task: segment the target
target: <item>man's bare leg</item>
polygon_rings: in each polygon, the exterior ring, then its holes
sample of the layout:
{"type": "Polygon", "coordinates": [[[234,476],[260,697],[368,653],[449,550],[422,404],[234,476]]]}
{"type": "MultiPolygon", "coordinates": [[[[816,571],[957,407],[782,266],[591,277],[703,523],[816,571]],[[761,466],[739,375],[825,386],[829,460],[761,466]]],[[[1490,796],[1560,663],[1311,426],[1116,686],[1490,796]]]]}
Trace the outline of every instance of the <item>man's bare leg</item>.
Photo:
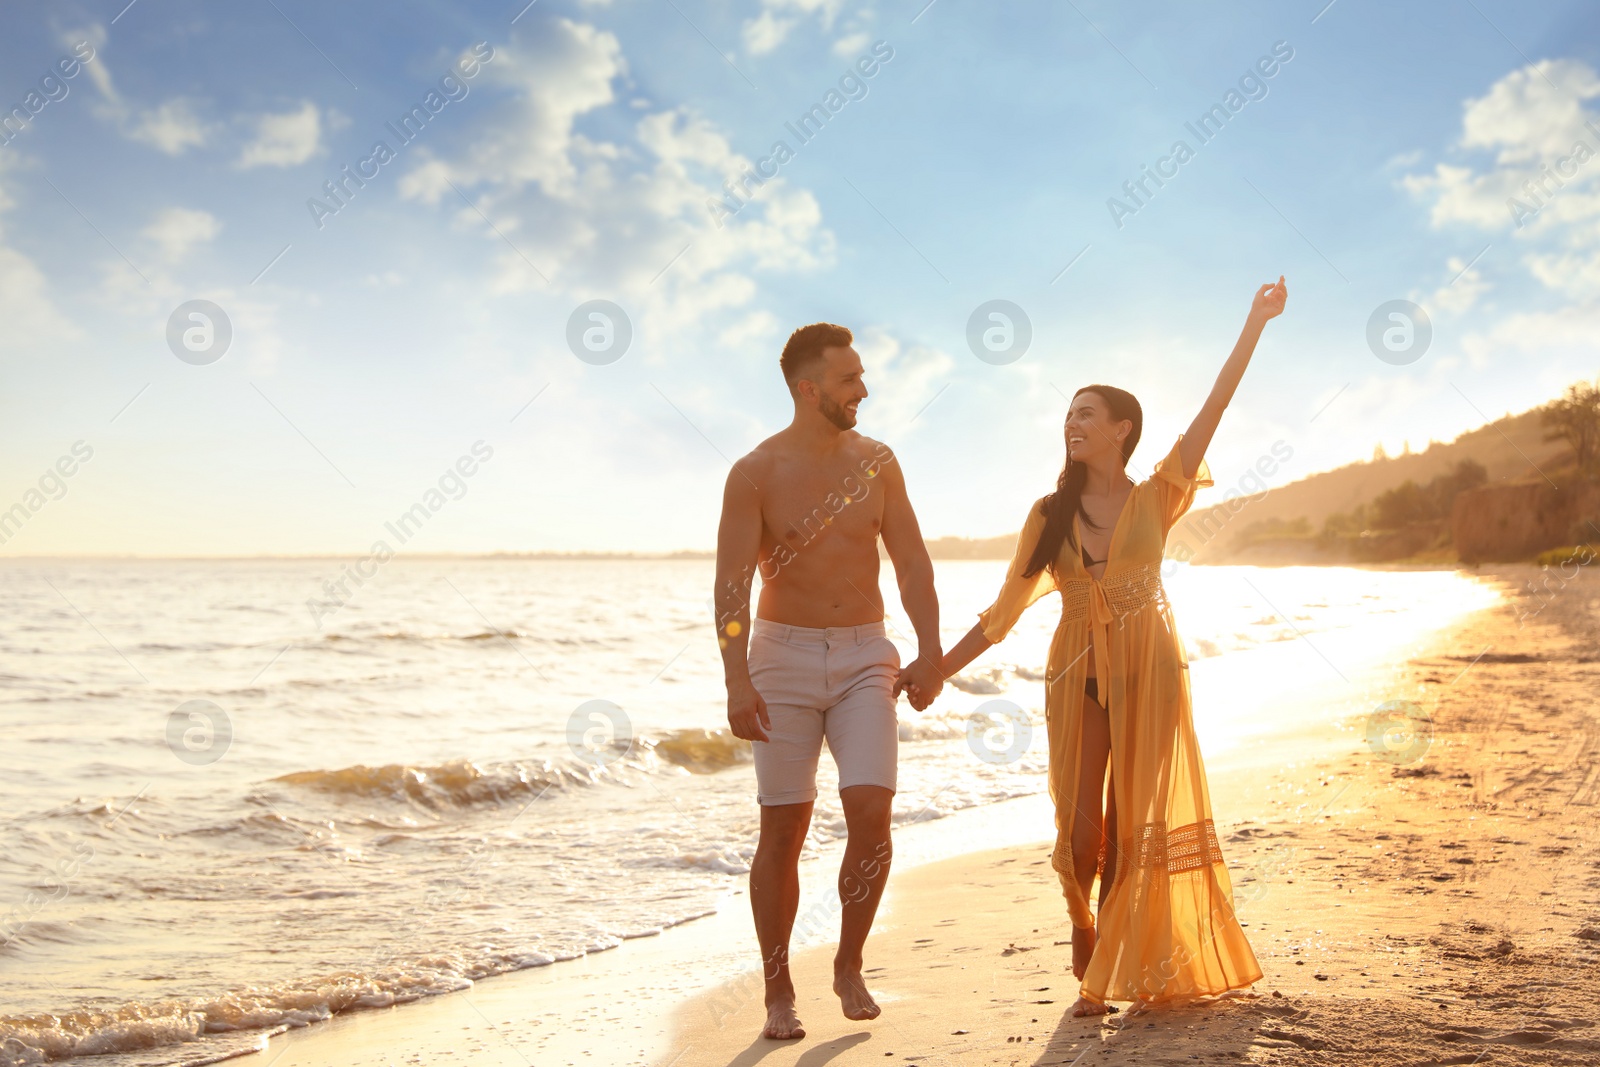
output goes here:
{"type": "Polygon", "coordinates": [[[839,880],[842,915],[839,947],[835,960],[834,990],[840,998],[844,1015],[851,1020],[871,1020],[882,1012],[872,997],[862,976],[864,944],[871,927],[887,879],[892,853],[890,831],[893,791],[879,786],[861,785],[841,789],[841,798],[849,836],[839,880]]]}
{"type": "Polygon", "coordinates": [[[806,1036],[795,1009],[795,992],[789,970],[789,943],[798,908],[799,896],[798,860],[806,839],[813,802],[761,807],[760,834],[750,873],[750,893],[756,928],[763,959],[767,1018],[762,1036],[774,1039],[796,1039],[806,1036]]]}

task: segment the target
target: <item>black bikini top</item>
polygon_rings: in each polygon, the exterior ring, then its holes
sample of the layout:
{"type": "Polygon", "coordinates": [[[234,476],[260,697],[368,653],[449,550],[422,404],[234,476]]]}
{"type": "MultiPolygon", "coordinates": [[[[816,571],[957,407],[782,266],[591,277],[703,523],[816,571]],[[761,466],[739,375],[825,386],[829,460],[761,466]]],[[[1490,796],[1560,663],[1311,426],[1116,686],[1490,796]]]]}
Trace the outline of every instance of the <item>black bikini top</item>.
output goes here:
{"type": "Polygon", "coordinates": [[[1082,558],[1085,568],[1093,565],[1097,563],[1105,563],[1107,560],[1092,560],[1084,547],[1080,547],[1082,558]]]}

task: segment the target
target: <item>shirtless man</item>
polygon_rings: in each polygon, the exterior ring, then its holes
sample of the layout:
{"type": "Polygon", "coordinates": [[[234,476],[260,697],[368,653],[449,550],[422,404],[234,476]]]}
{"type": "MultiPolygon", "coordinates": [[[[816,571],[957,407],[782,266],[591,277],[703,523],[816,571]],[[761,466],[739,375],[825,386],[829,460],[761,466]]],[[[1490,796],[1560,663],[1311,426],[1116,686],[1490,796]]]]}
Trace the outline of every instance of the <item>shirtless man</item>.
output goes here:
{"type": "Polygon", "coordinates": [[[815,778],[823,737],[839,769],[839,789],[848,835],[839,881],[841,929],[833,986],[847,1018],[867,1021],[881,1013],[862,977],[863,948],[889,871],[891,805],[897,779],[896,673],[918,687],[918,705],[925,707],[942,687],[938,610],[930,561],[894,455],[886,446],[854,431],[858,405],[868,394],[850,330],[823,322],[794,331],[779,360],[795,405],[792,423],[736,462],[727,480],[719,530],[714,601],[728,697],[728,718],[733,735],[753,741],[761,830],[750,874],[750,894],[764,966],[767,1039],[803,1038],[789,967],[789,942],[799,902],[798,864],[817,793],[815,778]],[[880,534],[896,572],[901,599],[917,635],[919,657],[902,673],[896,646],[886,637],[877,545],[880,534]],[[763,582],[753,624],[748,610],[752,578],[759,569],[763,582]]]}

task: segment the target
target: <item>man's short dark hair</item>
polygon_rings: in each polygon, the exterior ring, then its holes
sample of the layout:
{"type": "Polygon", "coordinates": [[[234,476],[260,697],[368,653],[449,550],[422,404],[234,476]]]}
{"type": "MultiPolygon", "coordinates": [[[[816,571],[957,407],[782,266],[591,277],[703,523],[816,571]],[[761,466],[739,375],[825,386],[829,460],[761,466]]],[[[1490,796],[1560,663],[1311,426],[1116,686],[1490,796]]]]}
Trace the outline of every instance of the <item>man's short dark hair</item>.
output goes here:
{"type": "Polygon", "coordinates": [[[788,339],[780,358],[780,365],[791,394],[797,394],[796,383],[816,371],[816,366],[822,359],[824,349],[831,347],[849,347],[853,342],[853,334],[848,328],[830,323],[815,323],[795,330],[788,339]]]}

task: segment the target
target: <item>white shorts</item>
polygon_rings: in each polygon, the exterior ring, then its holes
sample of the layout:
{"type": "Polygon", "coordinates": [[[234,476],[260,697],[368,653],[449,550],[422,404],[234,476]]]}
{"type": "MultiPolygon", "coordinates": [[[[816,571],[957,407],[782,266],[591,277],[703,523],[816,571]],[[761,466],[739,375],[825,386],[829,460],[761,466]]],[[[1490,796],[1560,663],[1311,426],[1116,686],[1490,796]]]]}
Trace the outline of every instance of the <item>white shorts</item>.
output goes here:
{"type": "Polygon", "coordinates": [[[893,687],[901,659],[882,622],[847,627],[814,628],[794,626],[756,618],[752,620],[748,658],[752,683],[765,702],[770,722],[768,742],[753,742],[759,804],[769,806],[811,802],[817,797],[816,775],[823,738],[838,767],[840,790],[854,785],[875,785],[894,791],[897,783],[898,728],[893,687]]]}

